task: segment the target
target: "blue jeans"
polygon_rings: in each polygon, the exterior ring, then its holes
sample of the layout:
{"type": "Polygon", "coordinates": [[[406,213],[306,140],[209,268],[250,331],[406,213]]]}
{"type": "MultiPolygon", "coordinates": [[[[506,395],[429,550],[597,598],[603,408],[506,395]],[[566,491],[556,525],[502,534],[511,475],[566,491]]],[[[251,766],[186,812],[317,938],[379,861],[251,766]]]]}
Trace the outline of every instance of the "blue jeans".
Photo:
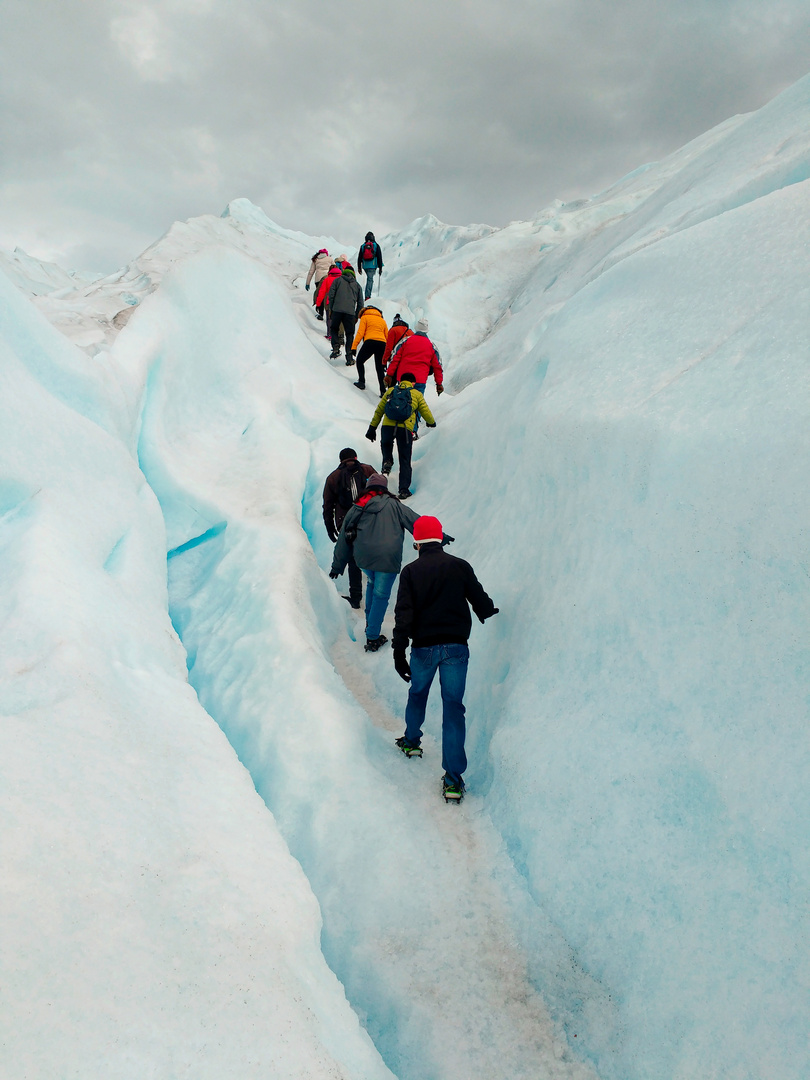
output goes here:
{"type": "Polygon", "coordinates": [[[363,570],[367,577],[366,597],[365,602],[366,628],[366,636],[369,640],[378,638],[381,634],[382,623],[386,612],[393,585],[398,574],[375,571],[363,570]]]}
{"type": "MultiPolygon", "coordinates": [[[[413,388],[424,394],[426,387],[427,383],[423,384],[415,383],[413,388]]],[[[420,416],[418,409],[415,414],[415,421],[413,431],[416,432],[419,424],[420,416]]]]}
{"type": "Polygon", "coordinates": [[[463,702],[469,656],[468,646],[461,644],[444,644],[421,648],[412,648],[410,656],[411,681],[405,716],[406,725],[405,738],[413,745],[419,745],[429,692],[435,674],[438,668],[443,704],[442,733],[442,765],[449,778],[455,782],[460,782],[467,765],[465,750],[465,709],[463,702]]]}
{"type": "Polygon", "coordinates": [[[366,275],[364,298],[367,300],[372,296],[375,275],[377,272],[376,264],[374,268],[363,269],[366,275]]]}

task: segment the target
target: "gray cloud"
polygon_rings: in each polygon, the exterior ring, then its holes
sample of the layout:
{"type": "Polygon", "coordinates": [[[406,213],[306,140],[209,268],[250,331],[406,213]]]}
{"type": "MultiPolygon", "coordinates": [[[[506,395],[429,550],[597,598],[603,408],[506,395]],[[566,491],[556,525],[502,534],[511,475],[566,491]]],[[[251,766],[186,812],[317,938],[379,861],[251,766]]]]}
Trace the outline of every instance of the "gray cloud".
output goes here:
{"type": "Polygon", "coordinates": [[[21,247],[78,266],[110,269],[132,257],[176,219],[221,210],[229,199],[245,195],[285,226],[356,240],[370,227],[381,234],[429,211],[452,223],[526,218],[555,198],[567,199],[595,193],[646,161],[660,158],[730,115],[757,108],[806,73],[810,22],[806,0],[614,0],[505,0],[501,3],[379,2],[300,0],[294,5],[252,0],[0,0],[3,60],[0,245],[21,247]]]}

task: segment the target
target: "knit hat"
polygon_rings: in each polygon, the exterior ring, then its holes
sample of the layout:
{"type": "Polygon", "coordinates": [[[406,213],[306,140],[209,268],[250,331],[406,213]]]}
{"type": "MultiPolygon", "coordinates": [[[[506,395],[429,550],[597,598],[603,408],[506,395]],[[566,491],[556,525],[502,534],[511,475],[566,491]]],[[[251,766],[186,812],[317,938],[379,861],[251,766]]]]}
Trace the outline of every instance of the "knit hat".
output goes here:
{"type": "Polygon", "coordinates": [[[388,487],[388,481],[385,475],[377,473],[373,473],[366,481],[365,490],[369,490],[373,488],[381,488],[386,491],[388,487]]]}
{"type": "Polygon", "coordinates": [[[425,318],[420,318],[416,323],[416,332],[427,333],[428,331],[428,322],[425,318]]]}
{"type": "Polygon", "coordinates": [[[427,543],[441,543],[443,539],[443,529],[441,523],[436,517],[424,515],[418,518],[414,525],[413,532],[414,542],[422,544],[427,543]]]}
{"type": "Polygon", "coordinates": [[[318,254],[325,253],[323,254],[328,254],[328,249],[322,248],[320,248],[318,254]]]}
{"type": "Polygon", "coordinates": [[[351,460],[356,459],[357,453],[355,449],[351,448],[345,448],[340,451],[339,460],[342,462],[346,460],[351,460]]]}

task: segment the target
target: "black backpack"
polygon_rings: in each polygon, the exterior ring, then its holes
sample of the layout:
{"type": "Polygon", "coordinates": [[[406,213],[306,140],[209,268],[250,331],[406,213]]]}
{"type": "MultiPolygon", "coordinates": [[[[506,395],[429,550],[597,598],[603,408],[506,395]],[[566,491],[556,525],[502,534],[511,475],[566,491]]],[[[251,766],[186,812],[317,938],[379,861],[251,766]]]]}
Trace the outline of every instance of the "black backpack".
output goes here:
{"type": "Polygon", "coordinates": [[[340,467],[340,476],[337,495],[337,502],[343,509],[348,510],[364,490],[366,481],[366,476],[359,462],[355,461],[350,467],[340,467]]]}
{"type": "Polygon", "coordinates": [[[374,242],[370,241],[366,241],[362,249],[362,260],[366,262],[376,261],[376,246],[374,242]]]}
{"type": "Polygon", "coordinates": [[[410,387],[398,385],[393,388],[388,399],[384,410],[386,417],[398,423],[404,422],[409,419],[414,410],[410,387]]]}

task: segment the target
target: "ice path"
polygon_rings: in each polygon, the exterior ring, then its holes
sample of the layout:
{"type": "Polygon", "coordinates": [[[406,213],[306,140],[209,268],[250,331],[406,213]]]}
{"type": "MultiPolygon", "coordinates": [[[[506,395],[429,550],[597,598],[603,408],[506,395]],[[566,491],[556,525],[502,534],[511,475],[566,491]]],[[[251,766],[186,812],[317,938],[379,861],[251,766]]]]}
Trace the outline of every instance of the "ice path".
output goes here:
{"type": "Polygon", "coordinates": [[[392,744],[401,727],[404,688],[387,655],[366,655],[356,640],[355,617],[323,572],[330,545],[316,517],[325,464],[348,436],[354,439],[372,401],[333,377],[354,378],[354,370],[326,362],[326,344],[306,307],[293,304],[306,333],[291,319],[290,300],[257,268],[220,252],[186,265],[157,292],[129,332],[129,348],[139,356],[147,346],[154,360],[139,442],[140,463],[164,510],[172,555],[169,566],[170,614],[188,652],[190,681],[245,765],[312,886],[323,916],[322,951],[388,1066],[402,1080],[537,1080],[586,1080],[595,1074],[576,1058],[535,987],[537,970],[561,988],[553,1007],[575,1040],[577,1012],[605,1007],[599,992],[580,971],[560,935],[533,906],[488,817],[484,797],[472,792],[461,807],[446,806],[439,796],[440,761],[431,738],[423,762],[407,762],[392,744]],[[334,415],[347,408],[343,429],[334,415]]]}

